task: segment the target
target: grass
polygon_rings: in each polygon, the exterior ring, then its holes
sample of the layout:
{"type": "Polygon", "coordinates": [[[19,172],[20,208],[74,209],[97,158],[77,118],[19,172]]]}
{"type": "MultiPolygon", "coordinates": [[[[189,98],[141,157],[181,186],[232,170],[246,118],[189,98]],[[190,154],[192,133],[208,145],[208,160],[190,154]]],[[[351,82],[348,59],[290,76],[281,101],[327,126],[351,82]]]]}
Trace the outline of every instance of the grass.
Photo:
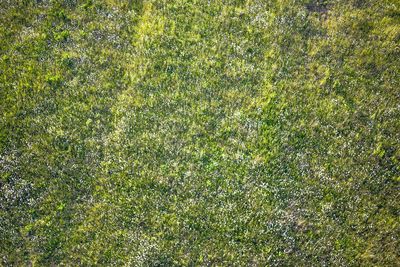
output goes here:
{"type": "Polygon", "coordinates": [[[400,1],[270,1],[248,0],[204,1],[191,0],[157,1],[44,1],[0,1],[0,263],[5,266],[101,265],[168,266],[394,266],[398,263],[400,155],[399,73],[400,1]]]}

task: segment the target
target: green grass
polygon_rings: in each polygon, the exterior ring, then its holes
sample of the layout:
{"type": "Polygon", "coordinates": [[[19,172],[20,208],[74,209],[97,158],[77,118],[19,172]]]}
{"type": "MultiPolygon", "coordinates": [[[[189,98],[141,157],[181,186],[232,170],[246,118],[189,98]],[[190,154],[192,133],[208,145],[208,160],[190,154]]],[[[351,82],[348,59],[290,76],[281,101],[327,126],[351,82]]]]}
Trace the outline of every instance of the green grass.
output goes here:
{"type": "Polygon", "coordinates": [[[0,0],[0,266],[52,266],[56,265],[111,266],[394,266],[399,263],[400,207],[400,89],[400,2],[396,0],[297,1],[229,0],[212,1],[188,0],[94,1],[0,0]]]}

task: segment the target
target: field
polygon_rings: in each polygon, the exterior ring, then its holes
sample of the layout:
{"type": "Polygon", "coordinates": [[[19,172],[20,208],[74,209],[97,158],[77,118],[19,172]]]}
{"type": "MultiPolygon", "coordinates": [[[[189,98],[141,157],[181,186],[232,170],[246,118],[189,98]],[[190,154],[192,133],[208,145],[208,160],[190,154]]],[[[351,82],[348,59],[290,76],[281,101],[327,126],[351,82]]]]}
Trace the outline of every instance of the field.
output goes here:
{"type": "Polygon", "coordinates": [[[400,258],[400,0],[92,0],[0,0],[0,266],[398,266],[400,258]]]}

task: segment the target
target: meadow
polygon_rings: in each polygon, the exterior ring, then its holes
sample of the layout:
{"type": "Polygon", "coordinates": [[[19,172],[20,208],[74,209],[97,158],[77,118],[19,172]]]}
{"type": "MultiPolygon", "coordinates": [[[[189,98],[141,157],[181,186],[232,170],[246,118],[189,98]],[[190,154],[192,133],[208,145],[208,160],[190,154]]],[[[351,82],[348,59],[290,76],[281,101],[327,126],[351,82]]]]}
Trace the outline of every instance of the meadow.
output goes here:
{"type": "Polygon", "coordinates": [[[0,266],[398,266],[400,258],[400,0],[20,0],[0,0],[0,266]]]}

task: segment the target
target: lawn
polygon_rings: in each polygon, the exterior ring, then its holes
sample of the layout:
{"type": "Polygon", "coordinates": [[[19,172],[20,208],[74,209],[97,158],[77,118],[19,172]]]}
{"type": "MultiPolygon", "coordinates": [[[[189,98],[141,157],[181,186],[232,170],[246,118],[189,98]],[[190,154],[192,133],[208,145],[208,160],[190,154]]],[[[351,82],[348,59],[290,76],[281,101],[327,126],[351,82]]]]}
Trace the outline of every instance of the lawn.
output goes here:
{"type": "Polygon", "coordinates": [[[400,0],[392,0],[14,0],[0,0],[0,266],[396,266],[400,259],[400,0]]]}

